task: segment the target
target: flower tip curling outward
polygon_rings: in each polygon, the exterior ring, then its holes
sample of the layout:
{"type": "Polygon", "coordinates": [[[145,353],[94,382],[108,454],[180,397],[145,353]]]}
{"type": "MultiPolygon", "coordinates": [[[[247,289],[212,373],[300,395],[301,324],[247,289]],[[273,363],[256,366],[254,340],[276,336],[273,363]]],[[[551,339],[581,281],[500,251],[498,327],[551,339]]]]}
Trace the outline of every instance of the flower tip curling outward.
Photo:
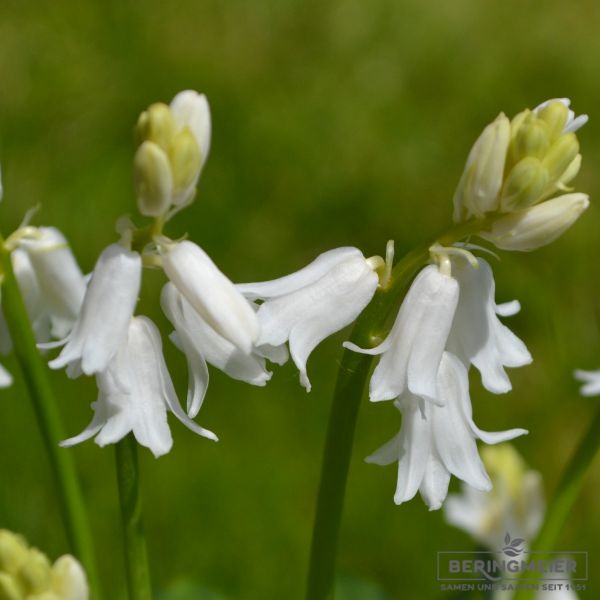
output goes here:
{"type": "Polygon", "coordinates": [[[450,476],[454,475],[478,490],[486,491],[491,488],[491,482],[478,453],[476,439],[493,445],[528,433],[523,429],[513,429],[501,432],[487,432],[478,428],[473,421],[471,404],[469,394],[467,369],[458,358],[449,352],[444,352],[440,365],[437,380],[437,394],[442,405],[432,403],[410,394],[405,394],[394,403],[403,416],[401,429],[398,435],[368,458],[367,462],[383,465],[398,461],[398,471],[397,486],[394,500],[397,505],[413,498],[418,490],[431,510],[440,509],[447,494],[450,476]]]}
{"type": "Polygon", "coordinates": [[[592,396],[600,395],[600,370],[589,371],[578,369],[574,371],[574,378],[584,384],[580,389],[580,394],[587,397],[592,396]]]}
{"type": "Polygon", "coordinates": [[[275,280],[237,285],[237,289],[250,300],[263,300],[257,311],[260,328],[260,334],[256,343],[257,348],[278,347],[289,341],[290,354],[299,372],[301,385],[310,392],[311,386],[307,373],[306,364],[312,351],[321,341],[354,321],[371,300],[377,288],[379,278],[372,266],[359,249],[351,247],[342,247],[323,253],[307,266],[294,273],[275,280]]]}
{"type": "Polygon", "coordinates": [[[149,448],[156,457],[167,454],[172,446],[172,438],[167,422],[167,409],[174,413],[179,420],[191,430],[204,437],[217,441],[217,436],[193,422],[181,408],[162,353],[162,344],[158,330],[152,321],[145,317],[133,317],[130,322],[126,339],[106,371],[97,375],[99,391],[98,401],[92,404],[95,414],[92,421],[82,433],[75,437],[61,442],[61,446],[68,447],[86,440],[96,435],[96,443],[101,446],[117,442],[131,431],[139,443],[149,448]]]}

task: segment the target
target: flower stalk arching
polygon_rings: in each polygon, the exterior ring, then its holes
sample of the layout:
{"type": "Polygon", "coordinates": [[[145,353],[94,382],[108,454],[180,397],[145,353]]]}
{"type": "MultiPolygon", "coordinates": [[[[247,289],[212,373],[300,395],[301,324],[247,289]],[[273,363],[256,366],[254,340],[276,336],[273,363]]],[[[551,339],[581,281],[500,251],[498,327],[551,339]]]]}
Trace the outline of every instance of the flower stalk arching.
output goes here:
{"type": "MultiPolygon", "coordinates": [[[[338,372],[327,429],[313,529],[306,594],[307,600],[324,600],[332,598],[334,590],[336,553],[347,479],[359,406],[370,370],[372,356],[360,354],[345,349],[338,372]]],[[[450,228],[432,241],[414,249],[403,257],[393,268],[387,285],[378,289],[373,299],[355,323],[350,339],[353,344],[367,348],[375,346],[383,336],[388,317],[417,270],[426,263],[430,255],[430,248],[436,244],[447,247],[484,229],[494,220],[489,216],[483,219],[474,219],[450,228]]]]}
{"type": "Polygon", "coordinates": [[[83,564],[87,573],[93,598],[101,598],[101,594],[96,570],[91,531],[72,456],[58,447],[58,442],[64,437],[60,418],[51,386],[48,380],[45,362],[40,356],[30,322],[12,267],[10,249],[6,247],[4,239],[0,236],[0,272],[2,276],[2,306],[14,346],[14,350],[32,401],[35,413],[58,492],[59,504],[66,531],[68,541],[73,553],[83,564]]]}

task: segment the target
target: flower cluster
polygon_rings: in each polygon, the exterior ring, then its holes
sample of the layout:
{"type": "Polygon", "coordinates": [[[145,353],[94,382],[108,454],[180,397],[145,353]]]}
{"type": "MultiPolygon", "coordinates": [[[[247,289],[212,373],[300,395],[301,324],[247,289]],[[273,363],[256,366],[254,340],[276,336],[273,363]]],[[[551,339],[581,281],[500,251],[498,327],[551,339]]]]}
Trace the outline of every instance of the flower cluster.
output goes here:
{"type": "MultiPolygon", "coordinates": [[[[122,238],[102,251],[89,278],[83,276],[62,234],[53,228],[22,226],[9,240],[13,265],[41,349],[63,348],[49,364],[52,369],[65,368],[68,376],[95,375],[99,391],[91,423],[78,435],[62,442],[67,447],[93,437],[100,446],[117,442],[130,432],[157,457],[170,451],[172,440],[166,413],[170,411],[193,432],[216,441],[218,436],[192,421],[201,408],[208,385],[208,364],[245,383],[263,387],[272,378],[266,363],[284,364],[290,355],[299,369],[302,385],[311,390],[305,364],[312,350],[326,337],[351,323],[372,299],[379,282],[377,271],[384,262],[379,256],[367,260],[357,248],[346,247],[325,252],[300,271],[273,281],[234,285],[201,247],[189,240],[175,241],[163,235],[163,225],[178,211],[190,204],[209,149],[211,124],[207,98],[190,90],[178,94],[170,104],[154,104],[141,114],[136,129],[138,145],[134,160],[134,177],[139,213],[154,220],[147,227],[139,229],[126,217],[116,223],[122,238]],[[167,279],[159,301],[174,330],[169,338],[186,357],[190,377],[185,411],[180,404],[163,355],[160,332],[148,317],[135,315],[144,266],[161,268],[167,279]]],[[[10,383],[9,374],[0,370],[0,385],[10,383]]],[[[11,340],[3,335],[5,347],[11,340]]]]}
{"type": "Polygon", "coordinates": [[[402,304],[395,322],[386,339],[376,348],[363,349],[347,342],[347,347],[358,352],[381,356],[371,378],[369,394],[372,402],[392,400],[403,416],[401,432],[366,460],[380,465],[398,461],[398,475],[395,502],[400,504],[410,499],[419,491],[430,509],[438,509],[445,499],[451,473],[480,490],[490,490],[491,483],[478,454],[476,439],[493,444],[527,433],[523,428],[494,433],[480,430],[473,421],[469,388],[468,371],[471,365],[479,371],[485,388],[496,394],[508,392],[512,387],[504,368],[527,365],[532,359],[524,344],[498,318],[498,314],[509,315],[519,310],[518,303],[496,306],[494,281],[490,266],[482,259],[476,259],[467,253],[454,254],[453,250],[439,247],[432,252],[439,263],[427,266],[416,277],[402,304]]]}
{"type": "Polygon", "coordinates": [[[471,150],[462,176],[454,196],[454,221],[461,222],[473,218],[482,219],[495,216],[478,234],[492,242],[500,249],[530,251],[552,242],[574,223],[589,204],[587,195],[579,193],[558,194],[571,191],[568,185],[578,173],[581,165],[581,156],[575,132],[588,121],[587,115],[574,116],[567,98],[547,100],[533,110],[525,110],[510,120],[503,114],[485,128],[471,150]]]}
{"type": "MultiPolygon", "coordinates": [[[[54,228],[23,226],[8,239],[13,265],[40,347],[63,349],[49,364],[54,369],[66,368],[68,376],[95,375],[99,391],[92,420],[82,433],[63,442],[66,447],[93,437],[100,446],[116,442],[129,433],[159,457],[173,446],[166,413],[171,412],[193,432],[216,441],[216,435],[193,422],[203,404],[209,381],[208,364],[249,385],[264,386],[270,379],[269,363],[283,364],[291,357],[299,372],[301,385],[311,391],[306,362],[319,342],[353,322],[378,292],[389,293],[393,277],[391,245],[385,261],[378,256],[367,258],[355,246],[328,250],[299,271],[270,281],[234,284],[199,245],[189,240],[170,240],[162,231],[171,216],[191,203],[209,151],[211,132],[210,111],[205,97],[191,90],[179,93],[170,104],[153,104],[138,118],[134,178],[138,211],[152,222],[139,229],[127,217],[118,220],[119,241],[103,249],[89,278],[83,276],[62,234],[54,228]],[[186,357],[189,379],[185,410],[180,404],[163,355],[160,332],[148,317],[135,314],[145,266],[161,269],[167,280],[160,295],[161,308],[173,328],[169,339],[186,357]]],[[[510,120],[502,114],[486,128],[471,150],[454,198],[454,218],[464,235],[453,246],[431,245],[430,263],[417,274],[384,341],[372,349],[346,342],[350,350],[380,357],[370,381],[369,396],[373,402],[391,400],[403,416],[400,433],[366,460],[379,464],[399,462],[395,501],[399,504],[420,493],[431,510],[439,508],[446,497],[451,474],[483,493],[492,485],[477,448],[477,439],[492,445],[527,433],[523,428],[491,433],[479,429],[474,422],[468,370],[477,369],[484,387],[496,395],[512,390],[506,368],[524,366],[533,360],[524,343],[499,320],[521,310],[518,302],[496,304],[494,280],[490,264],[469,252],[479,247],[461,241],[469,234],[479,235],[502,249],[528,251],[550,242],[570,226],[587,206],[588,198],[567,188],[582,164],[575,132],[588,118],[570,112],[568,99],[551,100],[510,120]]],[[[9,350],[10,342],[0,319],[0,349],[9,350]]],[[[10,384],[10,376],[0,368],[0,386],[10,384]]]]}
{"type": "Polygon", "coordinates": [[[88,587],[85,574],[79,562],[70,555],[64,555],[51,564],[47,557],[37,549],[29,546],[23,537],[6,530],[0,530],[0,597],[15,600],[22,600],[38,598],[45,600],[87,600],[89,596],[88,587]]]}

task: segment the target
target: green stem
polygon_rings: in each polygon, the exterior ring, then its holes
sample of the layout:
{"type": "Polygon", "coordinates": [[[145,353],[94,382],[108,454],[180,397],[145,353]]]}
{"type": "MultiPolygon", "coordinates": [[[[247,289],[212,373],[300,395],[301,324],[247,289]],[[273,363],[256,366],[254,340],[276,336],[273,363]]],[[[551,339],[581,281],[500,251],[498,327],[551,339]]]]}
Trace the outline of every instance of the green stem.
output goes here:
{"type": "Polygon", "coordinates": [[[150,577],[142,516],[142,510],[139,486],[139,475],[137,453],[137,443],[133,435],[129,434],[122,440],[116,444],[116,465],[118,485],[121,508],[125,552],[126,572],[130,600],[151,600],[152,596],[150,577]]]}
{"type": "Polygon", "coordinates": [[[60,417],[47,374],[47,367],[38,351],[28,315],[12,268],[10,253],[4,246],[4,240],[0,236],[0,272],[3,276],[2,287],[2,306],[13,344],[15,354],[29,392],[57,489],[60,509],[66,530],[67,538],[72,552],[80,560],[86,571],[93,600],[100,599],[101,595],[94,554],[91,531],[72,455],[58,446],[59,441],[65,438],[60,417]]]}
{"type": "MultiPolygon", "coordinates": [[[[585,475],[597,452],[600,445],[600,409],[599,409],[585,436],[580,442],[571,460],[564,471],[557,489],[547,510],[543,525],[532,547],[532,551],[543,552],[550,552],[555,550],[561,532],[569,516],[582,487],[585,475]]],[[[523,600],[533,597],[533,593],[525,590],[515,594],[515,599],[523,600]]]]}
{"type": "MultiPolygon", "coordinates": [[[[356,424],[360,403],[369,373],[372,357],[345,350],[338,373],[327,429],[313,529],[306,596],[307,600],[333,600],[336,554],[348,473],[356,424]]],[[[387,288],[378,290],[373,300],[358,319],[351,336],[351,341],[361,347],[372,347],[380,341],[389,315],[404,290],[416,272],[429,259],[429,249],[436,241],[442,245],[449,245],[483,229],[488,222],[481,220],[459,225],[445,232],[430,242],[411,251],[394,267],[391,281],[387,288]]]]}

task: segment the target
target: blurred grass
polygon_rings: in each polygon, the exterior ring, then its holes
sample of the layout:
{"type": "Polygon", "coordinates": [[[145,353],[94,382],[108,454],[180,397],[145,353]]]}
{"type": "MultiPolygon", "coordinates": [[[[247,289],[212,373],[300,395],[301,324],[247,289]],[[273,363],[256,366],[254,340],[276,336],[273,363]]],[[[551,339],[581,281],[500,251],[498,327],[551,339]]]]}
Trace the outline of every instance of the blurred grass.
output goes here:
{"type": "MultiPolygon", "coordinates": [[[[448,3],[343,0],[157,1],[6,0],[0,4],[0,142],[5,192],[2,231],[16,227],[27,208],[41,202],[38,223],[58,225],[70,239],[84,268],[90,270],[99,251],[114,239],[115,217],[134,210],[131,182],[132,128],[138,113],[154,100],[168,101],[179,89],[192,88],[207,92],[213,112],[214,140],[196,204],[172,222],[172,237],[189,232],[233,280],[260,280],[291,272],[328,248],[352,243],[370,254],[383,253],[386,239],[395,239],[398,255],[442,228],[450,219],[452,194],[470,147],[483,125],[501,110],[511,114],[550,97],[569,95],[577,112],[588,112],[592,120],[579,135],[585,160],[577,188],[598,196],[600,68],[600,4],[587,0],[571,4],[561,2],[456,0],[448,3]]],[[[219,445],[199,439],[173,420],[174,451],[157,462],[145,451],[142,462],[150,556],[157,589],[194,578],[212,590],[242,599],[301,598],[321,451],[342,332],[319,347],[308,364],[314,392],[306,396],[291,365],[278,370],[266,390],[244,386],[213,371],[207,401],[198,421],[220,434],[219,445]]],[[[597,237],[599,209],[593,204],[580,223],[554,245],[530,255],[504,255],[495,268],[499,301],[520,298],[524,311],[510,322],[534,354],[534,365],[513,372],[514,391],[505,397],[490,397],[474,378],[474,414],[484,429],[524,426],[532,433],[516,443],[530,464],[541,471],[550,491],[597,402],[579,398],[571,369],[600,367],[597,237]]],[[[435,552],[471,546],[466,535],[445,525],[441,512],[429,514],[419,499],[399,508],[392,503],[396,471],[363,464],[362,458],[397,431],[398,419],[390,404],[371,406],[365,400],[359,422],[338,566],[343,574],[378,582],[392,598],[435,598],[435,552]]],[[[48,469],[22,382],[0,394],[0,525],[21,532],[52,556],[66,551],[48,469]]],[[[106,587],[119,599],[124,587],[112,449],[88,443],[74,449],[93,520],[106,587]]],[[[600,474],[597,461],[562,539],[561,548],[598,553],[600,474]]],[[[59,372],[53,378],[69,434],[83,429],[96,391],[93,380],[69,381],[59,372]]],[[[150,273],[139,308],[168,330],[158,310],[159,273],[150,273]]],[[[186,381],[184,360],[166,345],[173,376],[181,390],[186,381]]],[[[588,597],[600,594],[593,570],[588,597]]]]}

